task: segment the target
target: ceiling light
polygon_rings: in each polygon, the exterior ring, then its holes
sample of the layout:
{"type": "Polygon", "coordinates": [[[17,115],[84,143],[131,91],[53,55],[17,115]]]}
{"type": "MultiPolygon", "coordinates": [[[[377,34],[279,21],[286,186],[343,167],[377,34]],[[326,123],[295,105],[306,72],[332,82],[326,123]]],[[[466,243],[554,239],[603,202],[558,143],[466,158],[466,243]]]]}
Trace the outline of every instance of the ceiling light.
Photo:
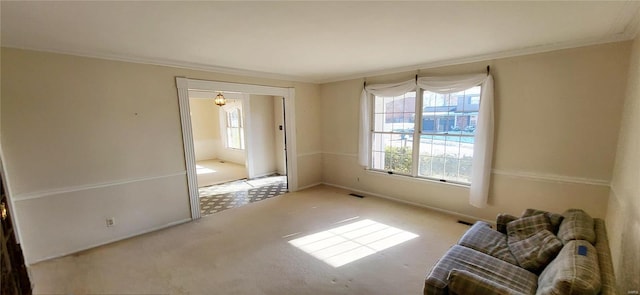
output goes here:
{"type": "Polygon", "coordinates": [[[222,106],[226,104],[226,100],[222,93],[218,93],[218,94],[214,99],[214,103],[219,106],[222,106]]]}

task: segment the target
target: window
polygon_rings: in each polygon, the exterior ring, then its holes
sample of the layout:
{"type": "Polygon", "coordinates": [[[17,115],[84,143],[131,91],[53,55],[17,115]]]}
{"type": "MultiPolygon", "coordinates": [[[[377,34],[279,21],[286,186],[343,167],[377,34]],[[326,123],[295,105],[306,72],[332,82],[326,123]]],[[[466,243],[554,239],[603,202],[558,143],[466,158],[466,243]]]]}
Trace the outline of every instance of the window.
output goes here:
{"type": "Polygon", "coordinates": [[[479,109],[480,85],[460,92],[441,94],[419,89],[408,92],[400,96],[390,97],[374,96],[371,149],[371,169],[410,176],[464,184],[471,184],[471,168],[473,156],[474,135],[479,109]]]}
{"type": "Polygon", "coordinates": [[[415,116],[416,91],[405,93],[404,95],[395,97],[383,97],[375,96],[374,105],[372,144],[372,169],[388,171],[399,174],[411,175],[413,170],[413,163],[412,159],[415,116]]]}
{"type": "Polygon", "coordinates": [[[244,149],[244,138],[242,122],[242,111],[238,108],[234,108],[226,111],[226,145],[228,148],[239,149],[244,149]]]}

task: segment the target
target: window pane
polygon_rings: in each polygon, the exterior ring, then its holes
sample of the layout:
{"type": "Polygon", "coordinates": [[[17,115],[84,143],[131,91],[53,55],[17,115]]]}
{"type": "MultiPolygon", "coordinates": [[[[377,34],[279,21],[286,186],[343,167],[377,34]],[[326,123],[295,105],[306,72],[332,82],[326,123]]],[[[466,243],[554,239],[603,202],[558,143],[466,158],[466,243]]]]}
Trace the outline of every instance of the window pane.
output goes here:
{"type": "Polygon", "coordinates": [[[411,174],[412,170],[412,150],[411,146],[404,147],[400,147],[388,146],[385,151],[385,170],[403,174],[411,174]]]}
{"type": "Polygon", "coordinates": [[[373,152],[372,155],[372,169],[383,170],[384,170],[384,152],[373,152]]]}
{"type": "Polygon", "coordinates": [[[433,154],[433,136],[429,135],[421,135],[420,138],[420,145],[419,154],[422,156],[432,156],[433,154]]]}
{"type": "Polygon", "coordinates": [[[375,169],[387,171],[391,171],[404,174],[411,174],[412,168],[412,144],[409,140],[412,134],[397,134],[373,133],[372,156],[372,168],[375,169]]]}
{"type": "Polygon", "coordinates": [[[444,174],[446,179],[457,180],[458,176],[459,163],[459,159],[455,158],[446,157],[445,159],[445,163],[444,168],[445,169],[444,174]]]}
{"type": "Polygon", "coordinates": [[[470,183],[471,181],[471,173],[472,163],[471,158],[467,158],[460,161],[460,172],[458,180],[465,183],[470,183]]]}
{"type": "MultiPolygon", "coordinates": [[[[444,136],[431,136],[431,143],[430,147],[432,156],[444,156],[445,154],[446,141],[444,136]]],[[[422,141],[421,143],[421,150],[422,148],[422,141]]]]}
{"type": "Polygon", "coordinates": [[[226,111],[226,147],[236,149],[244,149],[244,143],[242,123],[242,112],[240,108],[235,108],[226,111]]]}
{"type": "Polygon", "coordinates": [[[419,172],[418,175],[420,176],[433,178],[438,179],[444,179],[445,163],[446,158],[442,157],[434,157],[424,156],[420,158],[419,169],[418,167],[419,172]]]}
{"type": "Polygon", "coordinates": [[[396,132],[401,132],[412,133],[414,128],[415,114],[416,92],[412,91],[400,96],[388,97],[374,96],[374,119],[373,123],[375,131],[396,132]]]}
{"type": "Polygon", "coordinates": [[[376,131],[391,131],[391,126],[387,126],[389,127],[386,129],[384,128],[388,125],[385,124],[385,114],[375,114],[374,117],[374,126],[373,130],[376,131]]]}
{"type": "Polygon", "coordinates": [[[382,112],[389,113],[390,113],[394,111],[393,104],[393,97],[384,97],[382,98],[384,101],[384,111],[382,112]]]}
{"type": "Polygon", "coordinates": [[[454,158],[459,158],[460,152],[460,137],[458,136],[445,136],[445,154],[447,157],[454,158]]]}
{"type": "Polygon", "coordinates": [[[385,107],[384,98],[382,97],[375,96],[374,99],[374,113],[376,114],[385,112],[385,107]]]}
{"type": "Polygon", "coordinates": [[[230,148],[240,149],[244,149],[244,139],[243,137],[242,128],[238,128],[228,127],[227,130],[227,146],[230,148]]]}
{"type": "Polygon", "coordinates": [[[477,115],[479,108],[479,98],[481,87],[477,86],[464,91],[448,94],[440,94],[427,91],[423,91],[423,126],[422,131],[426,133],[437,133],[455,131],[466,131],[471,134],[475,129],[475,121],[477,121],[477,115]],[[471,116],[476,117],[472,123],[471,116]]]}
{"type": "Polygon", "coordinates": [[[465,183],[470,183],[473,152],[474,135],[476,126],[480,101],[481,86],[476,86],[460,92],[445,94],[423,91],[423,101],[420,150],[420,159],[418,171],[419,176],[453,181],[465,183]]]}

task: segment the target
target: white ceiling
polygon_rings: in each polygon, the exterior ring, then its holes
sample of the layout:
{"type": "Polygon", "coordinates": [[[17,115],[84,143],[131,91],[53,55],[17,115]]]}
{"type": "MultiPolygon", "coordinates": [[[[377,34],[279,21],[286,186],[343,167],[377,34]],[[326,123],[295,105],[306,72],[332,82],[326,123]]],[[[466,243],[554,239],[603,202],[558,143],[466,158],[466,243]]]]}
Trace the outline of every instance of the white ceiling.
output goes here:
{"type": "Polygon", "coordinates": [[[329,2],[144,2],[13,2],[1,1],[1,46],[49,51],[113,59],[211,70],[221,72],[315,82],[323,82],[479,60],[631,39],[637,34],[639,1],[595,2],[353,2],[349,1],[329,2]]]}

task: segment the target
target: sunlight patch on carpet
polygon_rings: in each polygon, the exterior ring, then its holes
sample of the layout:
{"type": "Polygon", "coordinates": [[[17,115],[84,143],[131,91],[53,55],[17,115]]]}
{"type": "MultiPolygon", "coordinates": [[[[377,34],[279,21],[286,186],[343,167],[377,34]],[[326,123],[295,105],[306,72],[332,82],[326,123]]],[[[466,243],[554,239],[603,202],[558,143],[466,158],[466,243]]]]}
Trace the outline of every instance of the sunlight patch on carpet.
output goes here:
{"type": "Polygon", "coordinates": [[[290,244],[323,261],[334,267],[339,267],[388,248],[395,246],[419,236],[416,234],[383,224],[369,219],[366,219],[317,233],[309,235],[289,241],[290,244]]]}
{"type": "Polygon", "coordinates": [[[196,170],[197,174],[208,174],[217,172],[218,171],[209,168],[198,165],[196,165],[196,170]]]}

